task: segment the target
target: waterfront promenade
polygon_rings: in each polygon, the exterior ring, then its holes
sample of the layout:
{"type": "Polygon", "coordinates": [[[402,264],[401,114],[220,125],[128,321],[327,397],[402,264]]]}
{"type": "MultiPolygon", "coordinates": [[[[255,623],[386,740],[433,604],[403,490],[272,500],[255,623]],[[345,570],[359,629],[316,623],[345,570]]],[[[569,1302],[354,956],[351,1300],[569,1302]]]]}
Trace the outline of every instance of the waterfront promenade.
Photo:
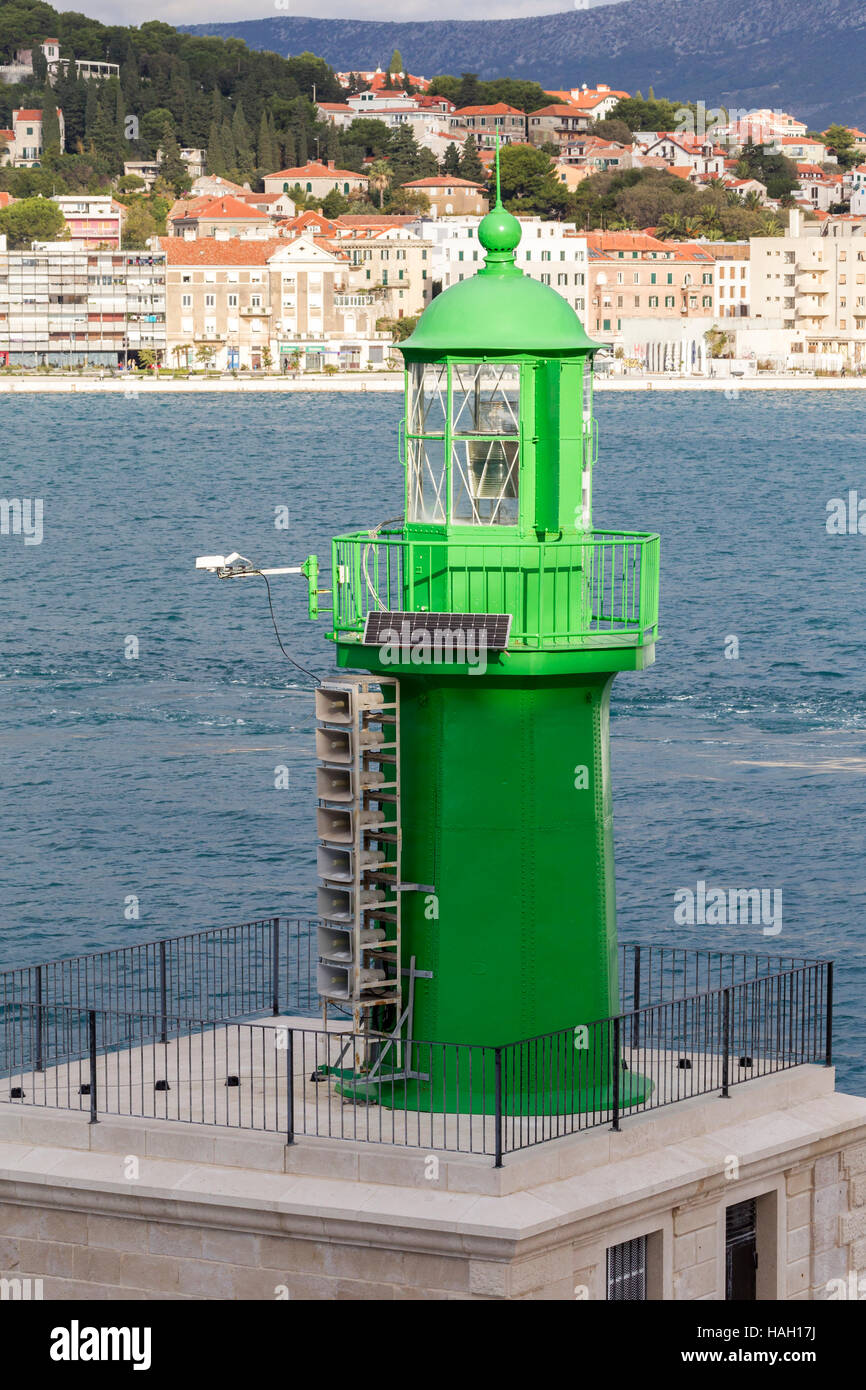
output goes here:
{"type": "MultiPolygon", "coordinates": [[[[402,371],[369,373],[303,374],[296,377],[274,376],[239,378],[224,376],[177,378],[168,373],[158,377],[40,376],[0,376],[0,394],[120,394],[133,399],[158,393],[324,393],[337,391],[353,393],[402,392],[405,380],[402,371]]],[[[711,391],[726,393],[777,390],[811,391],[866,390],[866,377],[817,377],[806,375],[763,375],[749,378],[636,374],[627,376],[597,377],[595,389],[604,392],[662,391],[666,392],[711,391]]]]}

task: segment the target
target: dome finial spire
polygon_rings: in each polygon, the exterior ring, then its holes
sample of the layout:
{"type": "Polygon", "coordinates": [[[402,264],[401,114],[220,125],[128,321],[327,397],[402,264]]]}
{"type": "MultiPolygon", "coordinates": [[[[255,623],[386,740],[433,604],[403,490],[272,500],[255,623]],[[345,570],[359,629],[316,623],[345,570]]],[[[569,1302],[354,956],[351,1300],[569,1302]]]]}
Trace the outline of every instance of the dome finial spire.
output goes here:
{"type": "Polygon", "coordinates": [[[515,249],[520,241],[522,229],[518,220],[503,205],[501,195],[500,148],[500,131],[497,125],[496,133],[495,174],[496,204],[479,223],[478,238],[486,253],[485,265],[477,274],[522,274],[515,262],[515,249]]]}
{"type": "Polygon", "coordinates": [[[500,156],[500,130],[497,124],[496,131],[495,173],[496,175],[496,202],[495,207],[497,210],[502,208],[501,195],[500,156]]]}

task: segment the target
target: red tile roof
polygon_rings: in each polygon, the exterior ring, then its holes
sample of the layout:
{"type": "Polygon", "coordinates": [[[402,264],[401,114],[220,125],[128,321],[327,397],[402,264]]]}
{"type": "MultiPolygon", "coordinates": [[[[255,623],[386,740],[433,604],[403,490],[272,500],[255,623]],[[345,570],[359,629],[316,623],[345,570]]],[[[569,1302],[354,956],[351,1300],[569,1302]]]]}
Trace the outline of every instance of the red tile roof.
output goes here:
{"type": "Polygon", "coordinates": [[[307,178],[366,179],[366,175],[353,171],[330,167],[318,161],[309,161],[306,165],[282,170],[266,175],[267,178],[282,178],[299,182],[302,177],[307,178]]]}
{"type": "Polygon", "coordinates": [[[430,176],[405,183],[400,186],[407,188],[443,187],[448,186],[479,189],[485,186],[477,181],[469,180],[454,176],[430,176]]]}
{"type": "MultiPolygon", "coordinates": [[[[236,237],[223,240],[212,238],[200,238],[192,241],[174,237],[159,238],[159,247],[166,252],[168,266],[264,266],[276,252],[285,248],[288,244],[286,237],[274,237],[258,239],[236,237]]],[[[325,238],[314,237],[315,244],[327,250],[341,259],[346,259],[346,255],[325,238]]]]}
{"type": "Polygon", "coordinates": [[[559,103],[545,106],[531,112],[530,115],[535,116],[575,117],[580,114],[579,110],[575,105],[568,103],[559,103]]]}
{"type": "Polygon", "coordinates": [[[255,221],[261,221],[265,214],[249,206],[234,195],[230,194],[215,199],[209,194],[191,201],[180,200],[173,205],[167,220],[198,219],[206,218],[212,220],[245,218],[255,221]]]}
{"type": "Polygon", "coordinates": [[[496,115],[509,114],[523,117],[524,113],[518,109],[504,103],[500,102],[492,105],[474,105],[456,109],[454,113],[456,116],[477,115],[496,115]]]}

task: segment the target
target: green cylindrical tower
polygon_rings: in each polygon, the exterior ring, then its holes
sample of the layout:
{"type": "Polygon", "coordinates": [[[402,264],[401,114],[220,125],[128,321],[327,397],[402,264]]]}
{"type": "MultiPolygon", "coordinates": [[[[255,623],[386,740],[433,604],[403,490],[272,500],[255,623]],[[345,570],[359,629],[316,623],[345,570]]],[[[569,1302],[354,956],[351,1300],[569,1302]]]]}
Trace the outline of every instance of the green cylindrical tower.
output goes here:
{"type": "MultiPolygon", "coordinates": [[[[555,290],[522,274],[515,259],[521,224],[498,203],[477,229],[487,259],[481,271],[435,298],[402,348],[406,364],[405,440],[406,508],[404,523],[338,539],[334,543],[334,636],[340,666],[400,679],[401,879],[433,887],[435,894],[405,893],[402,899],[402,960],[430,973],[414,984],[413,1037],[434,1042],[499,1045],[587,1025],[619,1013],[608,702],[614,674],[652,663],[657,629],[658,536],[593,531],[591,513],[596,431],[592,410],[593,344],[572,308],[555,290]],[[455,614],[454,627],[473,627],[466,615],[509,614],[512,622],[505,651],[471,648],[440,660],[434,649],[364,645],[366,614],[384,609],[405,611],[423,628],[424,614],[455,614]]],[[[606,1043],[595,1042],[597,1055],[582,1074],[592,1078],[570,1109],[595,1108],[607,1101],[612,1063],[606,1043]]],[[[428,1083],[424,1099],[448,1109],[467,1109],[466,1097],[447,1068],[428,1083]]],[[[626,1074],[620,1093],[625,1105],[647,1093],[641,1078],[626,1074]]],[[[491,1108],[487,1084],[468,1108],[491,1108]]],[[[560,1090],[554,1071],[545,1085],[560,1090]]]]}

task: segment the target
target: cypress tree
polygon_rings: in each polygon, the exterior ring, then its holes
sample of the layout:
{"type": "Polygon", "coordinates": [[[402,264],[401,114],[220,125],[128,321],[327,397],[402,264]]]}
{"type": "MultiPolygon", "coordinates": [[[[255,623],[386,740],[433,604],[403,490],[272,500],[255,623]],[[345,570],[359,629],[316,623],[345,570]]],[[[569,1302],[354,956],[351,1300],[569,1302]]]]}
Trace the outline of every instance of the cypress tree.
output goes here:
{"type": "Polygon", "coordinates": [[[235,166],[242,179],[249,179],[253,176],[255,165],[255,160],[250,132],[240,102],[235,108],[232,121],[231,130],[235,153],[235,166]]]}
{"type": "Polygon", "coordinates": [[[461,155],[458,146],[452,141],[446,149],[444,160],[444,171],[446,174],[459,175],[461,166],[461,155]]]}
{"type": "Polygon", "coordinates": [[[224,177],[227,173],[219,122],[214,120],[210,126],[207,149],[207,170],[210,174],[224,177]]]}
{"type": "Polygon", "coordinates": [[[190,181],[187,167],[180,156],[180,147],[170,123],[166,122],[161,143],[162,157],[160,164],[160,174],[169,183],[178,198],[189,186],[190,181]]]}
{"type": "Polygon", "coordinates": [[[43,150],[45,155],[57,155],[61,154],[60,127],[57,112],[56,102],[52,88],[46,82],[42,105],[42,134],[43,150]]]}
{"type": "Polygon", "coordinates": [[[225,167],[226,175],[233,178],[237,170],[235,148],[231,125],[225,116],[221,122],[220,135],[220,142],[222,153],[222,161],[225,167]]]}
{"type": "Polygon", "coordinates": [[[266,112],[263,110],[260,118],[257,147],[257,164],[259,169],[265,172],[271,172],[275,169],[274,156],[271,141],[271,134],[266,112]]]}
{"type": "Polygon", "coordinates": [[[459,159],[459,165],[458,170],[460,177],[478,182],[485,182],[485,176],[484,167],[479,156],[475,137],[470,133],[464,142],[462,154],[459,159]]]}
{"type": "Polygon", "coordinates": [[[95,141],[99,115],[98,102],[98,84],[90,80],[87,84],[84,122],[85,138],[89,144],[95,141]]]}

